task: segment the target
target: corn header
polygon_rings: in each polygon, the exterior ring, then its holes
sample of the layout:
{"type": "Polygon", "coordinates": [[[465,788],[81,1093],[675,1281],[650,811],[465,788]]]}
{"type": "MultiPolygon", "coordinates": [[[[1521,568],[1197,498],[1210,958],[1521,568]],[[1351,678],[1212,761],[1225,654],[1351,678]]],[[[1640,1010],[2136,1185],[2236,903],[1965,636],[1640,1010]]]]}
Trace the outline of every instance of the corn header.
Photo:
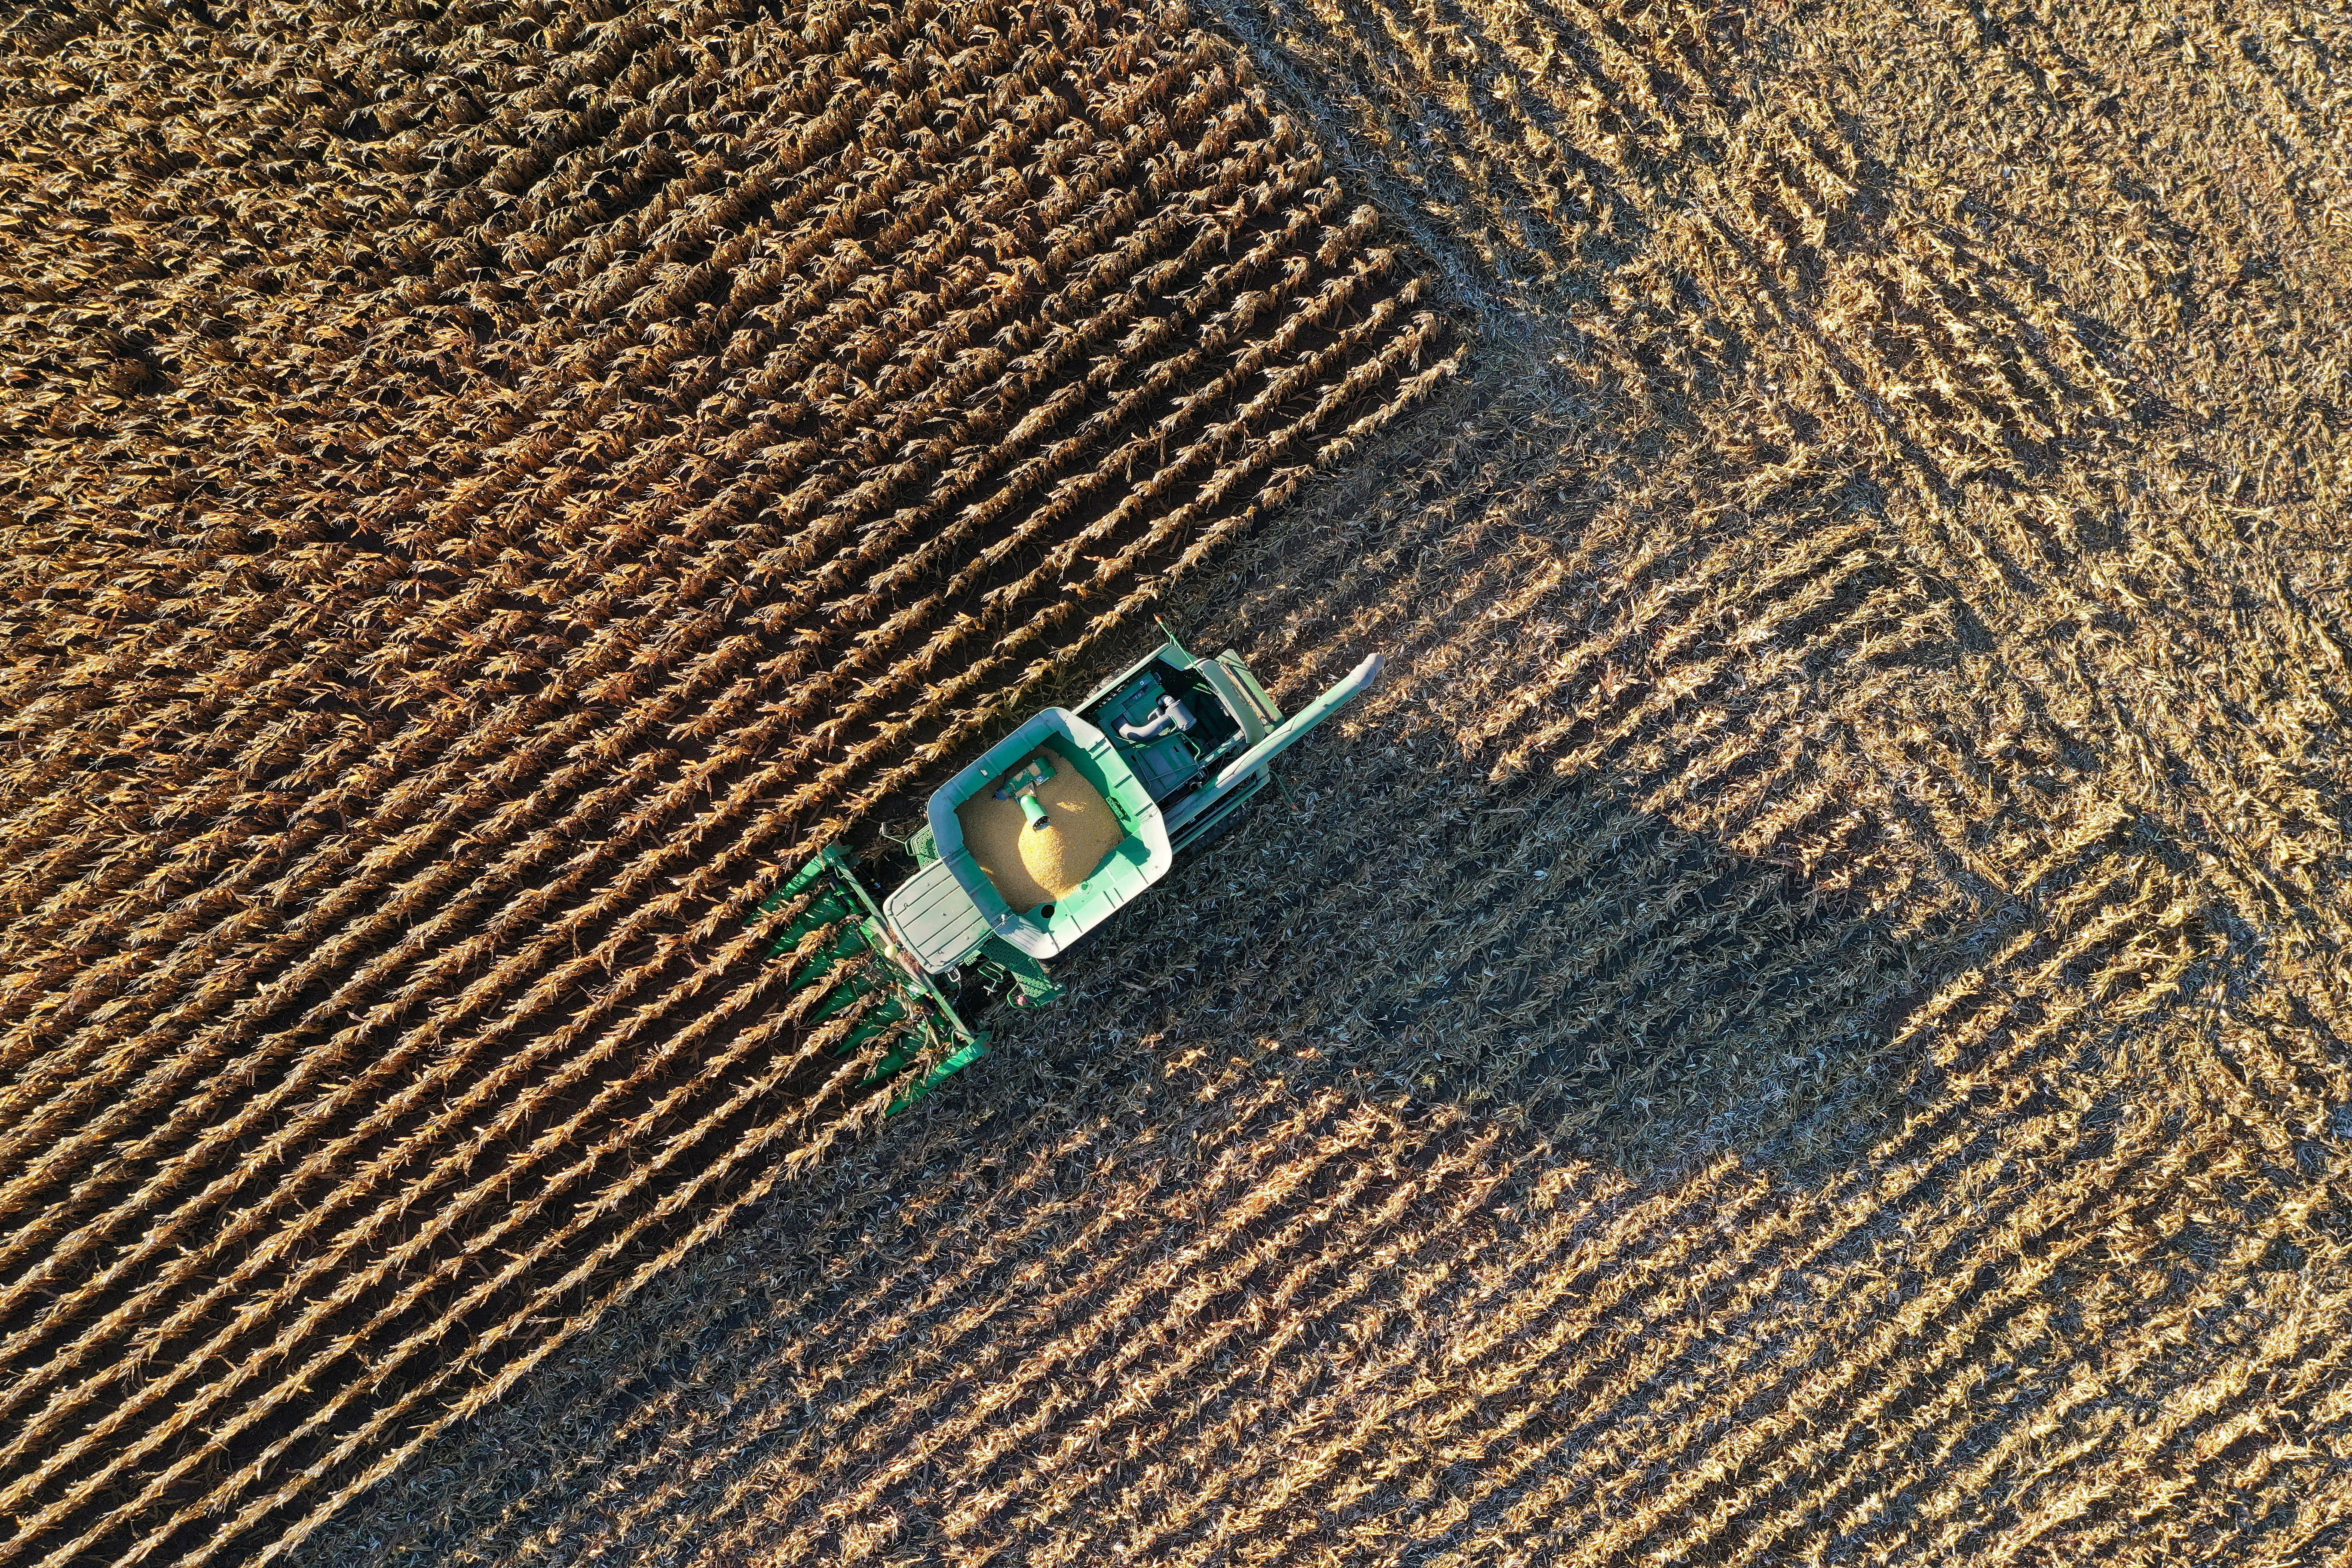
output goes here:
{"type": "Polygon", "coordinates": [[[1020,1006],[1044,1006],[1064,994],[1045,966],[1165,876],[1177,858],[1214,837],[1266,785],[1273,760],[1374,682],[1382,660],[1374,654],[1295,714],[1285,717],[1235,651],[1199,660],[1171,636],[1160,647],[1099,687],[1076,709],[1049,708],[1033,716],[929,797],[925,825],[908,844],[915,871],[883,898],[860,880],[855,854],[835,844],[812,858],[761,908],[766,914],[798,905],[771,952],[793,952],[814,932],[828,932],[823,951],[801,958],[813,984],[831,991],[810,1012],[812,1023],[862,1009],[839,1049],[846,1052],[889,1035],[895,1043],[869,1082],[893,1077],[919,1059],[933,1064],[921,1080],[901,1089],[890,1109],[900,1110],[986,1052],[989,1037],[967,1024],[958,1005],[993,994],[1020,1006]]]}

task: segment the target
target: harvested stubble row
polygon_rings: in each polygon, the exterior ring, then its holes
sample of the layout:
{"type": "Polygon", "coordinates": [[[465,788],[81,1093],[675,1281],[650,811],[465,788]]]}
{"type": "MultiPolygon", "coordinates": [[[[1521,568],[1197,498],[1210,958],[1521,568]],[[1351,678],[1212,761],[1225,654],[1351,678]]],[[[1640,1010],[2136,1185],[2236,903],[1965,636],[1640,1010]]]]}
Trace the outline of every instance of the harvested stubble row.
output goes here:
{"type": "Polygon", "coordinates": [[[773,964],[743,918],[816,840],[960,752],[1066,652],[1103,636],[1458,363],[1400,264],[1228,48],[1171,10],[1081,5],[616,5],[596,1],[338,12],[261,6],[16,18],[6,122],[11,350],[0,789],[0,1563],[269,1556],[455,1415],[476,1407],[767,1186],[879,1111],[857,1086],[889,1039],[835,1056],[857,1013],[808,1026],[824,932],[773,964]]]}

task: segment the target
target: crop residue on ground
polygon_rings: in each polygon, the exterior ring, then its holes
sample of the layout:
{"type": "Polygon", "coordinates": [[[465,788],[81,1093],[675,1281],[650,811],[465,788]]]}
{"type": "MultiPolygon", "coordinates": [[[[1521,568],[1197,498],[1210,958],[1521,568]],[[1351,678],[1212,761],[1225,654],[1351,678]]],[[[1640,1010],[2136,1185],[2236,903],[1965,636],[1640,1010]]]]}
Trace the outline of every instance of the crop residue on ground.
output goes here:
{"type": "Polygon", "coordinates": [[[2352,508],[2351,27],[2324,7],[1990,9],[1957,4],[1224,0],[1200,14],[1073,6],[552,5],[308,13],[229,6],[20,15],[9,116],[5,908],[0,1217],[0,1561],[584,1563],[2332,1563],[2352,1552],[2352,973],[2347,508],[2352,508]],[[1297,701],[1377,649],[1389,670],[1222,842],[1056,968],[1072,998],[996,1026],[996,1053],[887,1129],[792,980],[741,918],[812,844],[906,829],[926,788],[1033,708],[1076,694],[1149,641],[1147,605],[1297,701]]]}

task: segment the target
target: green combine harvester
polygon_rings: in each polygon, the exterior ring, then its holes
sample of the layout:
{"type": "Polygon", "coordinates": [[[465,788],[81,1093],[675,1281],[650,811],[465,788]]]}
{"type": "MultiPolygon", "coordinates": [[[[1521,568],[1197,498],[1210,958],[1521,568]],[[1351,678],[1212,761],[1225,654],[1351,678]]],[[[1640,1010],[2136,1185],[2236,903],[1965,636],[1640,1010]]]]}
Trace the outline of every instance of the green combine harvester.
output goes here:
{"type": "Polygon", "coordinates": [[[1171,636],[1160,647],[1097,689],[1076,710],[1053,707],[1033,716],[929,798],[926,826],[908,843],[916,872],[879,900],[856,876],[855,854],[835,844],[810,859],[761,909],[768,914],[808,898],[770,949],[774,955],[794,951],[814,931],[838,930],[828,948],[805,959],[814,984],[833,991],[809,1015],[812,1024],[869,1003],[840,1050],[846,1053],[897,1029],[900,1037],[868,1082],[890,1078],[927,1054],[935,1058],[930,1072],[894,1099],[894,1114],[985,1053],[990,1037],[968,1026],[955,1004],[974,992],[1004,995],[1013,1005],[1044,1006],[1064,994],[1044,967],[1165,876],[1178,856],[1205,844],[1267,784],[1271,762],[1373,683],[1382,664],[1377,653],[1286,719],[1234,651],[1199,660],[1171,636]]]}

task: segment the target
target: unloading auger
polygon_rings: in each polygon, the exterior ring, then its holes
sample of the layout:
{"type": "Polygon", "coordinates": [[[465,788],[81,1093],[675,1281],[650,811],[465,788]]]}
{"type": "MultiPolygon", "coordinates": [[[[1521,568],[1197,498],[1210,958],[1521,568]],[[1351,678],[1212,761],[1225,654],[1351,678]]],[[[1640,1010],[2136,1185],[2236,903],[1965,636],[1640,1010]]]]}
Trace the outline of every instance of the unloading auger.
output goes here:
{"type": "Polygon", "coordinates": [[[935,1065],[889,1107],[899,1110],[985,1053],[990,1037],[968,1026],[955,1003],[972,990],[1005,995],[1014,1005],[1043,1006],[1064,994],[1044,966],[1164,877],[1178,856],[1205,845],[1267,784],[1271,762],[1375,682],[1383,660],[1376,654],[1286,719],[1234,650],[1199,660],[1171,636],[1160,648],[1096,689],[1075,710],[1055,706],[1035,714],[929,796],[925,826],[908,843],[917,871],[879,900],[857,876],[854,852],[828,845],[761,906],[769,914],[806,900],[778,935],[771,954],[793,952],[814,931],[835,931],[823,952],[802,955],[803,972],[834,993],[811,1010],[814,1024],[873,999],[838,1048],[845,1053],[905,1025],[869,1082],[890,1078],[929,1053],[935,1065]]]}

